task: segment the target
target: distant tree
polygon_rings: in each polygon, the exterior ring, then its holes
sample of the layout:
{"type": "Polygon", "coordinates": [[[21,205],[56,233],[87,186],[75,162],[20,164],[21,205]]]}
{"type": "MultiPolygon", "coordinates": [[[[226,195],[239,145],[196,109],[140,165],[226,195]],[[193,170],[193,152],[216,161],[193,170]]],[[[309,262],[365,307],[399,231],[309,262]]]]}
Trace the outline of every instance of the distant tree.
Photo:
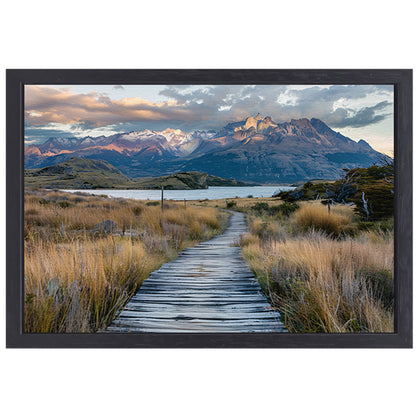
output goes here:
{"type": "Polygon", "coordinates": [[[311,200],[320,199],[323,204],[327,205],[329,212],[331,206],[336,203],[341,204],[350,204],[354,203],[356,206],[355,211],[364,219],[369,221],[382,219],[393,215],[394,207],[394,160],[386,156],[382,159],[378,165],[374,165],[367,168],[344,169],[345,174],[343,178],[332,183],[318,183],[306,182],[303,186],[287,192],[280,192],[278,195],[282,200],[289,203],[293,203],[300,200],[311,200]]]}
{"type": "Polygon", "coordinates": [[[368,168],[361,168],[349,170],[346,175],[345,179],[353,183],[356,188],[356,192],[348,200],[354,202],[356,206],[355,210],[359,215],[367,220],[379,220],[393,215],[394,211],[394,165],[389,163],[381,166],[374,165],[368,168]]]}

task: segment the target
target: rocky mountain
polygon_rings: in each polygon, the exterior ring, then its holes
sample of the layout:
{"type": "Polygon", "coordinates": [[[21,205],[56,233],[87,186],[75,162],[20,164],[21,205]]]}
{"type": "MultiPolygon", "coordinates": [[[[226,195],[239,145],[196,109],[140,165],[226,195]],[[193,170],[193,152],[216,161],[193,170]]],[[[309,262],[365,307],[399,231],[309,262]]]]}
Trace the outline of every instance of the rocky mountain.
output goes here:
{"type": "Polygon", "coordinates": [[[259,115],[228,124],[218,131],[205,131],[197,130],[190,133],[185,133],[178,129],[167,129],[160,132],[148,130],[118,134],[106,137],[76,139],[72,138],[53,138],[40,145],[30,145],[25,148],[25,168],[50,166],[75,156],[93,159],[104,159],[131,177],[144,176],[158,176],[184,171],[203,171],[209,174],[229,178],[260,183],[289,183],[297,181],[315,179],[336,179],[341,177],[344,168],[366,167],[378,162],[382,156],[363,140],[356,142],[333,130],[320,120],[313,118],[309,120],[305,118],[277,124],[269,117],[263,117],[259,115]]]}

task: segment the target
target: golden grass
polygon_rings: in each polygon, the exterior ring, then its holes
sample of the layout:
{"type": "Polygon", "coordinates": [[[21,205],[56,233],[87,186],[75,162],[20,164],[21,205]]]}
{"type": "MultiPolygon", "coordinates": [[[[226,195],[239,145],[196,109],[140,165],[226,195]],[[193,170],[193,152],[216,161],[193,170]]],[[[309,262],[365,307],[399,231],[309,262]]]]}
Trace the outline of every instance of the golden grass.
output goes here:
{"type": "Polygon", "coordinates": [[[243,253],[250,266],[256,273],[265,291],[270,297],[273,303],[283,314],[286,326],[293,332],[392,332],[394,328],[393,321],[393,240],[391,232],[376,237],[370,233],[363,233],[357,240],[350,237],[340,240],[334,240],[321,232],[311,231],[304,235],[293,236],[280,241],[271,239],[264,241],[255,236],[245,237],[242,241],[243,253]]]}
{"type": "Polygon", "coordinates": [[[62,244],[35,242],[27,242],[25,253],[25,332],[88,332],[103,329],[114,317],[116,313],[129,299],[144,279],[158,264],[162,259],[155,256],[147,256],[142,243],[128,239],[122,241],[109,237],[93,241],[75,241],[71,243],[62,244]]]}
{"type": "Polygon", "coordinates": [[[104,329],[112,320],[117,312],[133,295],[150,272],[158,268],[161,264],[174,258],[179,250],[220,233],[225,226],[227,214],[222,213],[214,208],[192,207],[185,209],[182,205],[169,202],[163,212],[160,207],[147,205],[140,201],[68,194],[61,192],[41,192],[25,196],[25,332],[92,332],[104,329]],[[95,225],[110,219],[116,223],[116,230],[112,235],[93,232],[95,225]]]}
{"type": "Polygon", "coordinates": [[[321,230],[329,234],[339,235],[343,229],[351,223],[352,217],[352,209],[349,210],[350,207],[343,207],[339,206],[331,208],[330,212],[327,207],[321,204],[304,204],[294,213],[294,221],[299,228],[304,231],[311,229],[321,230]]]}
{"type": "Polygon", "coordinates": [[[268,203],[270,207],[281,205],[284,202],[279,198],[268,197],[254,198],[233,198],[210,200],[201,200],[187,201],[187,205],[198,206],[202,206],[220,208],[227,209],[227,202],[234,202],[236,205],[231,209],[239,211],[246,212],[257,203],[262,202],[268,203]]]}

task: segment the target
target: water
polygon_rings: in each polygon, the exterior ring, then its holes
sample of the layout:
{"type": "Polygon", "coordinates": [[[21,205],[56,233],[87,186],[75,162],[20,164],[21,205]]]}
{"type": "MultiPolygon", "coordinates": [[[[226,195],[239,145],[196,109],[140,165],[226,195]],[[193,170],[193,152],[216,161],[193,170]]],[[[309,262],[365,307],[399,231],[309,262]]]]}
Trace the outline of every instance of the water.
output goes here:
{"type": "MultiPolygon", "coordinates": [[[[286,191],[294,189],[294,187],[284,186],[250,186],[246,187],[209,187],[208,189],[186,190],[164,190],[164,198],[174,200],[184,200],[222,199],[238,197],[245,198],[251,195],[255,198],[260,197],[270,197],[274,194],[280,191],[286,191]]],[[[67,192],[81,192],[96,195],[105,195],[116,198],[125,198],[143,200],[161,200],[161,190],[124,190],[102,189],[100,190],[64,190],[67,192]]]]}

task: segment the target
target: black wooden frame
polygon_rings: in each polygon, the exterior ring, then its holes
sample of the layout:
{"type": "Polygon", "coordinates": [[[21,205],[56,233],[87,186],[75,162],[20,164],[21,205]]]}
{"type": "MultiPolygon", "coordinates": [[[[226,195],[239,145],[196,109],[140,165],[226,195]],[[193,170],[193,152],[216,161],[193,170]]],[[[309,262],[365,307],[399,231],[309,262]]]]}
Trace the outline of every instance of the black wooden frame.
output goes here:
{"type": "Polygon", "coordinates": [[[171,69],[141,70],[75,70],[11,69],[6,71],[7,151],[7,208],[6,345],[10,348],[105,348],[118,347],[137,348],[142,347],[165,348],[276,348],[280,347],[313,348],[319,347],[356,348],[411,348],[413,340],[412,331],[412,70],[407,69],[347,70],[192,70],[171,69]],[[24,160],[24,99],[23,90],[25,84],[154,84],[344,84],[394,84],[395,186],[395,332],[390,334],[367,333],[345,334],[202,334],[29,334],[23,332],[23,242],[24,160]]]}

